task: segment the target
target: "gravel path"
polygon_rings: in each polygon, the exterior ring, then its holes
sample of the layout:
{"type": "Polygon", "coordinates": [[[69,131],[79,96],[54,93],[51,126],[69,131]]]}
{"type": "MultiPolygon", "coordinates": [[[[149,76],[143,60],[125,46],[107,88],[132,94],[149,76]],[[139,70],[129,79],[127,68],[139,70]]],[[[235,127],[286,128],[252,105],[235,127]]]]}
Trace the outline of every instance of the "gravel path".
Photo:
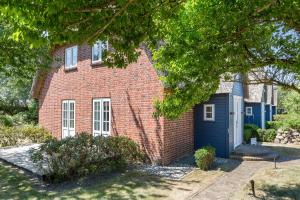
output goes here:
{"type": "Polygon", "coordinates": [[[30,157],[29,150],[33,148],[38,148],[39,146],[39,144],[33,144],[29,145],[19,146],[15,147],[3,148],[0,149],[0,159],[12,164],[18,167],[22,168],[40,176],[44,174],[34,165],[34,164],[30,159],[30,157]]]}

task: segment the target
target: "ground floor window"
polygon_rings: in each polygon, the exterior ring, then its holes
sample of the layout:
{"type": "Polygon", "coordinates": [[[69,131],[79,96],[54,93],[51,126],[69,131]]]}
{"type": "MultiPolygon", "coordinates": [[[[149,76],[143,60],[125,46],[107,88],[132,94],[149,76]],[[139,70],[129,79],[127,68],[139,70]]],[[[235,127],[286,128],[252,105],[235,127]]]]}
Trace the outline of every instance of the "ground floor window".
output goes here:
{"type": "Polygon", "coordinates": [[[107,98],[103,98],[99,99],[94,99],[93,102],[93,135],[96,136],[97,136],[101,135],[106,136],[110,135],[111,119],[111,100],[107,98]]]}
{"type": "Polygon", "coordinates": [[[252,116],[253,114],[252,107],[246,107],[246,116],[252,116]]]}
{"type": "Polygon", "coordinates": [[[215,119],[215,105],[213,104],[204,104],[204,120],[207,121],[214,121],[215,119]]]}
{"type": "Polygon", "coordinates": [[[65,100],[63,101],[62,102],[62,138],[70,137],[75,136],[75,101],[73,100],[65,100]]]}

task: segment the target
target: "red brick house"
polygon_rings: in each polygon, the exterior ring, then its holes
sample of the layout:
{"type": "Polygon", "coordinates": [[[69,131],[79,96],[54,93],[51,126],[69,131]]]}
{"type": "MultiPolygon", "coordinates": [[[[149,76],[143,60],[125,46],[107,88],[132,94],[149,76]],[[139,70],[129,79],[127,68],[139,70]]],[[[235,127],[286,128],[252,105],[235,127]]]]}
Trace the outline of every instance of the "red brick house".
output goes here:
{"type": "Polygon", "coordinates": [[[157,72],[151,64],[151,58],[146,50],[141,50],[141,54],[136,63],[132,63],[125,69],[112,69],[105,66],[101,63],[102,55],[102,50],[107,47],[107,43],[99,43],[91,47],[87,45],[67,47],[56,50],[53,54],[55,61],[50,71],[39,71],[34,81],[31,92],[32,96],[39,100],[39,124],[52,132],[53,135],[59,139],[67,136],[71,136],[76,133],[87,132],[97,135],[101,134],[106,135],[122,135],[127,136],[139,143],[149,156],[153,163],[163,164],[167,164],[171,161],[184,155],[193,152],[194,148],[194,134],[193,111],[187,112],[179,119],[175,121],[171,121],[162,117],[158,118],[153,117],[154,108],[153,105],[154,99],[163,99],[165,89],[161,81],[159,80],[157,72]]]}
{"type": "Polygon", "coordinates": [[[233,150],[242,143],[243,139],[243,85],[240,76],[235,76],[236,82],[226,82],[222,81],[216,93],[206,103],[195,105],[193,109],[183,115],[180,119],[172,121],[162,117],[156,119],[153,115],[155,110],[153,104],[155,100],[164,98],[165,88],[151,62],[151,53],[144,48],[140,48],[141,54],[136,62],[129,65],[124,69],[114,69],[106,67],[102,61],[102,52],[107,49],[107,43],[99,42],[91,47],[87,45],[77,46],[70,46],[58,49],[53,54],[54,62],[50,70],[40,70],[34,80],[31,92],[32,96],[39,100],[39,124],[50,131],[59,139],[69,136],[73,136],[77,133],[88,132],[94,135],[120,135],[127,136],[140,144],[154,164],[167,164],[174,160],[192,152],[196,149],[206,145],[213,145],[216,149],[216,155],[220,157],[228,157],[233,150]]]}

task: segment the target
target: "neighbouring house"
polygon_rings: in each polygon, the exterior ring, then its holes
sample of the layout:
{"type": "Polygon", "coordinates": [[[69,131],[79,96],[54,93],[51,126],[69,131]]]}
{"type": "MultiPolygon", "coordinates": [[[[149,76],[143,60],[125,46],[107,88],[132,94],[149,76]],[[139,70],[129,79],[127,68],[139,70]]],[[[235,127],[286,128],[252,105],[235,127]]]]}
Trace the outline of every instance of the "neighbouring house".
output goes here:
{"type": "Polygon", "coordinates": [[[198,105],[196,105],[194,109],[195,111],[194,119],[195,123],[195,148],[197,149],[201,147],[201,146],[210,145],[216,148],[216,155],[219,157],[229,157],[229,154],[238,146],[243,143],[243,125],[244,127],[243,112],[244,104],[243,97],[243,84],[240,76],[235,77],[240,80],[233,82],[226,82],[222,81],[215,95],[212,96],[208,102],[198,105]]]}
{"type": "Polygon", "coordinates": [[[277,98],[277,90],[276,86],[263,84],[251,84],[246,86],[248,91],[247,96],[245,96],[245,115],[244,119],[245,124],[254,124],[263,129],[265,129],[266,122],[268,121],[272,121],[273,119],[273,115],[276,114],[277,98]]]}
{"type": "Polygon", "coordinates": [[[217,156],[228,157],[230,152],[237,146],[242,143],[243,117],[243,91],[241,82],[221,83],[219,90],[208,102],[197,106],[184,114],[178,120],[170,120],[163,117],[155,118],[153,114],[155,110],[153,104],[154,100],[164,99],[165,89],[163,83],[159,80],[159,76],[152,64],[151,53],[144,48],[140,48],[141,54],[136,62],[129,65],[124,69],[110,68],[103,65],[102,58],[103,50],[108,48],[106,42],[99,42],[91,47],[87,45],[63,47],[53,52],[54,61],[51,70],[40,70],[34,80],[31,95],[39,101],[39,124],[50,131],[58,139],[76,135],[74,133],[89,132],[95,136],[100,135],[127,136],[139,143],[153,163],[165,165],[178,158],[194,152],[195,148],[210,144],[217,148],[217,156]]]}

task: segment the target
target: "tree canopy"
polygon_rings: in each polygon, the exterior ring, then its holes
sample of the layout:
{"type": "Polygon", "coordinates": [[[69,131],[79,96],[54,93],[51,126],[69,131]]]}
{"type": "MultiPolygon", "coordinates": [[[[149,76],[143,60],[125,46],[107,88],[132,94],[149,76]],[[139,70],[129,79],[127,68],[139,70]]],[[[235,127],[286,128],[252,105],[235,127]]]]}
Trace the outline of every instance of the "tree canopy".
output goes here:
{"type": "MultiPolygon", "coordinates": [[[[157,115],[164,115],[170,118],[175,118],[196,104],[205,101],[217,90],[221,77],[229,78],[225,74],[240,73],[246,73],[252,70],[268,70],[272,72],[283,73],[289,78],[293,75],[296,84],[299,80],[300,69],[299,62],[299,52],[300,10],[299,1],[291,0],[185,0],[178,1],[168,0],[120,0],[116,1],[98,0],[91,1],[55,0],[1,0],[0,5],[0,11],[15,26],[12,36],[15,40],[26,41],[33,47],[40,47],[47,42],[52,49],[61,45],[73,43],[92,43],[97,40],[104,40],[108,39],[114,50],[110,52],[105,62],[110,66],[124,67],[129,63],[135,61],[138,56],[137,49],[141,43],[145,43],[151,48],[154,55],[155,67],[166,75],[161,78],[168,88],[165,100],[156,102],[157,115]]],[[[261,82],[277,82],[266,76],[261,82]]],[[[290,82],[284,83],[288,87],[290,82]]],[[[294,83],[291,87],[298,86],[294,83]]]]}

